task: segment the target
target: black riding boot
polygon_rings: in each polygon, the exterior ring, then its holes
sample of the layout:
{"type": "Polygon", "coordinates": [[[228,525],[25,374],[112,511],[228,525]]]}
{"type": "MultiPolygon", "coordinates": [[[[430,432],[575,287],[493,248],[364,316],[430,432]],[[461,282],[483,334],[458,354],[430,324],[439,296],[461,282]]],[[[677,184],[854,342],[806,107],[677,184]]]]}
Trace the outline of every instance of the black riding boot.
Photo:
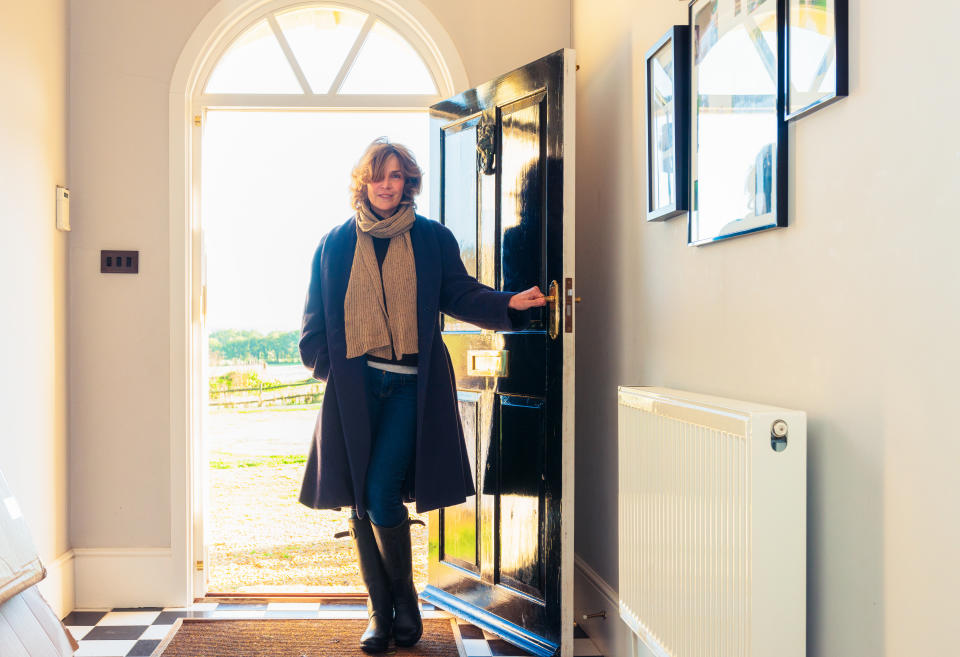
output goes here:
{"type": "Polygon", "coordinates": [[[369,653],[385,652],[388,647],[392,629],[393,603],[390,582],[382,564],[377,542],[374,536],[368,516],[361,518],[350,518],[350,533],[354,541],[362,578],[368,591],[367,603],[369,623],[360,640],[361,649],[369,653]]]}
{"type": "Polygon", "coordinates": [[[391,585],[395,613],[393,621],[393,635],[397,646],[408,647],[417,643],[422,635],[423,628],[418,601],[418,595],[413,582],[411,537],[410,530],[410,520],[408,517],[400,525],[390,528],[371,524],[380,553],[381,559],[391,585]]]}

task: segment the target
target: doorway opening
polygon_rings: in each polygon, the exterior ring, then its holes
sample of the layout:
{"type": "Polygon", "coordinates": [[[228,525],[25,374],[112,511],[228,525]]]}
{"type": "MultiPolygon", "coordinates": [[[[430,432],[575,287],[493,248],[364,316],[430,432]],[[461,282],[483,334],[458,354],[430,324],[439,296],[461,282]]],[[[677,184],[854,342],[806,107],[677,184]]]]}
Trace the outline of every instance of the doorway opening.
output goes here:
{"type": "MultiPolygon", "coordinates": [[[[381,134],[410,147],[416,154],[428,155],[428,122],[424,112],[309,112],[209,110],[207,114],[203,145],[202,212],[205,235],[209,396],[204,436],[208,488],[206,514],[208,590],[219,593],[305,592],[326,594],[364,591],[349,539],[335,540],[333,534],[346,528],[346,512],[310,510],[296,500],[324,388],[301,364],[297,347],[301,314],[314,250],[321,236],[350,217],[349,172],[366,145],[381,134]]],[[[415,574],[422,588],[426,583],[426,529],[414,525],[415,574]]],[[[418,211],[429,214],[429,189],[419,198],[418,211]]]]}
{"type": "MultiPolygon", "coordinates": [[[[194,439],[201,527],[203,575],[196,594],[338,594],[364,591],[349,539],[333,539],[333,533],[347,529],[347,511],[315,511],[298,503],[300,484],[325,386],[300,365],[297,342],[313,252],[322,234],[351,217],[348,187],[351,169],[367,145],[380,135],[411,147],[424,171],[430,167],[428,107],[450,91],[449,77],[418,30],[388,14],[378,3],[364,0],[355,6],[265,3],[257,15],[248,15],[210,58],[194,101],[194,184],[200,240],[197,276],[203,309],[191,368],[195,373],[198,434],[194,439]]],[[[419,589],[427,585],[427,528],[413,526],[415,580],[419,589]]],[[[430,216],[430,192],[425,186],[418,198],[418,212],[430,216]]]]}

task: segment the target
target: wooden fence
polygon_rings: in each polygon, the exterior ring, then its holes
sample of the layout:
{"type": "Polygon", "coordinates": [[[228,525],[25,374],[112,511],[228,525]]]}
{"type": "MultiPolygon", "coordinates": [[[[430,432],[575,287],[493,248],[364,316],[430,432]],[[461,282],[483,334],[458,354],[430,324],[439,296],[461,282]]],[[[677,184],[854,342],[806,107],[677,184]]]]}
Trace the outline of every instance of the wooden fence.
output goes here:
{"type": "Polygon", "coordinates": [[[231,408],[241,406],[255,405],[259,407],[268,406],[313,404],[322,400],[326,383],[312,379],[305,380],[292,383],[261,385],[253,387],[209,391],[209,406],[231,408]]]}

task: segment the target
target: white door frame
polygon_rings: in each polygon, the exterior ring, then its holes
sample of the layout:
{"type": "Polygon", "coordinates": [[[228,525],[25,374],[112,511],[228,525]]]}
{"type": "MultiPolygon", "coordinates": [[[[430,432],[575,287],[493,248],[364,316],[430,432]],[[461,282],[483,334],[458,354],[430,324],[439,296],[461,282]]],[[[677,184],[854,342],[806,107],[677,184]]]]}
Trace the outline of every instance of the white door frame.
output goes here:
{"type": "Polygon", "coordinates": [[[213,7],[196,28],[179,56],[171,81],[169,99],[169,170],[170,456],[170,549],[171,605],[187,605],[205,593],[205,573],[197,569],[197,562],[204,560],[202,478],[205,466],[198,452],[205,390],[200,356],[205,353],[202,337],[203,288],[202,235],[199,198],[200,148],[204,109],[229,101],[232,106],[314,109],[380,109],[416,106],[425,109],[429,104],[470,86],[460,55],[443,26],[419,0],[348,0],[337,2],[292,2],[288,0],[222,0],[213,7]],[[376,14],[407,39],[420,54],[433,75],[438,88],[439,97],[335,97],[323,95],[285,99],[267,96],[220,98],[202,96],[202,90],[214,65],[236,36],[265,14],[284,8],[318,4],[335,5],[376,14]]]}

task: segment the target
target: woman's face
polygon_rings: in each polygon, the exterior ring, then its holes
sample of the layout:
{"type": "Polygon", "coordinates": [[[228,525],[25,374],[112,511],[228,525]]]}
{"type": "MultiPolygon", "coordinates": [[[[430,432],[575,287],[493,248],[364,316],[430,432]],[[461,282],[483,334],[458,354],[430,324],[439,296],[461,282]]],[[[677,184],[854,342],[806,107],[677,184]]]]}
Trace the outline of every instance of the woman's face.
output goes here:
{"type": "Polygon", "coordinates": [[[390,155],[384,165],[384,177],[380,180],[367,183],[367,194],[370,205],[380,216],[387,217],[393,214],[402,199],[405,181],[397,155],[390,155]]]}

